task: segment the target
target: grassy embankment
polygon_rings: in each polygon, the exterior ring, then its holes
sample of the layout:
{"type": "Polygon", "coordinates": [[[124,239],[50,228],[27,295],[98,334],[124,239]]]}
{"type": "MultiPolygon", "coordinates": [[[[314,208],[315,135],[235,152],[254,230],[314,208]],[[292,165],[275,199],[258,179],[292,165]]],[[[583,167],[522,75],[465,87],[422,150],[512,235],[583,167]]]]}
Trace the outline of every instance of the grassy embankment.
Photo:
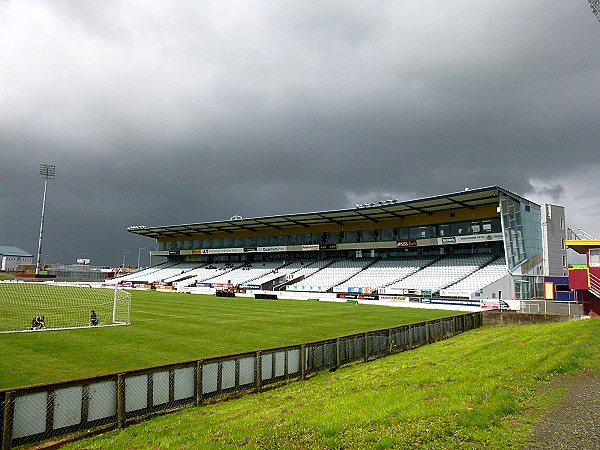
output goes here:
{"type": "Polygon", "coordinates": [[[584,369],[600,371],[600,320],[593,319],[560,324],[485,328],[465,333],[451,339],[368,363],[343,368],[334,373],[324,372],[304,382],[293,383],[278,389],[218,404],[188,409],[69,445],[66,449],[142,449],[159,448],[198,449],[392,449],[520,449],[524,446],[536,416],[557,398],[559,392],[547,389],[551,380],[560,375],[571,374],[584,369]]]}

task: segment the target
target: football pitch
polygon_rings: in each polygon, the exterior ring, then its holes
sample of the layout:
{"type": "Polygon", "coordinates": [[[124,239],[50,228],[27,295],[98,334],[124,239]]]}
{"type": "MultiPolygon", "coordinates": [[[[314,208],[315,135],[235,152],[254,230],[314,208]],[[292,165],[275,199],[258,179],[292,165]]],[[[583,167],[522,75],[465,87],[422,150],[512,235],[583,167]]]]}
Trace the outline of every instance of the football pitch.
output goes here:
{"type": "MultiPolygon", "coordinates": [[[[257,300],[249,298],[226,298],[204,295],[165,293],[150,291],[133,291],[132,296],[131,325],[112,327],[89,327],[53,331],[49,330],[26,333],[0,334],[0,356],[4,362],[0,367],[0,389],[76,379],[216,356],[301,343],[451,316],[452,312],[446,311],[328,302],[288,300],[257,300]]],[[[0,304],[0,317],[5,314],[5,305],[0,304]]]]}

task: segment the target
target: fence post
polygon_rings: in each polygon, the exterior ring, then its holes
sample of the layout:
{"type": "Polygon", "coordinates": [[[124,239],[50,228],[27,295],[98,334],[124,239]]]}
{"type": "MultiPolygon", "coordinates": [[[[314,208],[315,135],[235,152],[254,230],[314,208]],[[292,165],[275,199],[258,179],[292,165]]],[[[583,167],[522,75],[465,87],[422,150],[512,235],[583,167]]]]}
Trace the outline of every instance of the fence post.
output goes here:
{"type": "Polygon", "coordinates": [[[369,357],[369,347],[368,336],[368,332],[365,332],[364,334],[365,346],[364,350],[365,352],[364,361],[367,362],[369,357]]]}
{"type": "Polygon", "coordinates": [[[15,391],[9,391],[11,392],[6,392],[4,402],[4,418],[3,423],[2,446],[2,450],[7,450],[11,448],[12,444],[12,435],[14,412],[14,407],[15,391]]]}
{"type": "Polygon", "coordinates": [[[261,351],[257,351],[256,354],[256,368],[255,383],[256,387],[255,388],[256,392],[260,392],[261,388],[262,380],[262,370],[261,355],[261,351]]]}
{"type": "Polygon", "coordinates": [[[203,388],[202,384],[203,366],[203,362],[204,361],[200,360],[196,362],[196,401],[197,405],[202,405],[203,401],[203,388]]]}
{"type": "Polygon", "coordinates": [[[425,343],[428,344],[430,343],[429,332],[429,321],[425,321],[424,323],[425,329],[425,343]]]}
{"type": "Polygon", "coordinates": [[[340,366],[340,337],[336,338],[336,363],[335,361],[336,366],[335,366],[337,370],[340,366]]]}
{"type": "Polygon", "coordinates": [[[306,375],[306,349],[305,344],[301,344],[300,349],[300,377],[301,379],[305,379],[306,375]]]}
{"type": "Polygon", "coordinates": [[[125,374],[121,373],[117,377],[117,428],[125,428],[125,374]]]}
{"type": "Polygon", "coordinates": [[[148,413],[151,413],[154,405],[153,392],[154,394],[154,375],[153,373],[150,373],[146,374],[147,389],[146,398],[147,409],[148,413]]]}

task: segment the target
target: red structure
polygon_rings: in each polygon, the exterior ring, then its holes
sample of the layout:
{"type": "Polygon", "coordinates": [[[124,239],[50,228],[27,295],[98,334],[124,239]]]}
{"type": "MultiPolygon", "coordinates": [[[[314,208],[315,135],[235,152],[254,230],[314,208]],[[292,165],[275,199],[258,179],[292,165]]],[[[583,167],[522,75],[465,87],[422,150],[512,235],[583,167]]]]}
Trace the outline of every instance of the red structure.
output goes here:
{"type": "Polygon", "coordinates": [[[578,240],[566,240],[566,245],[578,253],[586,255],[587,264],[569,268],[569,285],[570,289],[574,290],[576,300],[581,301],[584,314],[597,317],[600,316],[600,240],[578,240]]]}

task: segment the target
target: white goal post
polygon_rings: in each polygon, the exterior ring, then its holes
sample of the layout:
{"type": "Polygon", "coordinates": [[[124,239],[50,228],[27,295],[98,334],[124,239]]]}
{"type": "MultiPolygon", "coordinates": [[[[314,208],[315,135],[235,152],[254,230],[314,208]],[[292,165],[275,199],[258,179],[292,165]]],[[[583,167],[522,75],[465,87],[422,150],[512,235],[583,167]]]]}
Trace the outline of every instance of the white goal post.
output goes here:
{"type": "Polygon", "coordinates": [[[0,333],[80,328],[85,327],[123,325],[129,324],[131,320],[131,294],[122,289],[101,287],[88,284],[32,282],[0,282],[0,333]]]}

